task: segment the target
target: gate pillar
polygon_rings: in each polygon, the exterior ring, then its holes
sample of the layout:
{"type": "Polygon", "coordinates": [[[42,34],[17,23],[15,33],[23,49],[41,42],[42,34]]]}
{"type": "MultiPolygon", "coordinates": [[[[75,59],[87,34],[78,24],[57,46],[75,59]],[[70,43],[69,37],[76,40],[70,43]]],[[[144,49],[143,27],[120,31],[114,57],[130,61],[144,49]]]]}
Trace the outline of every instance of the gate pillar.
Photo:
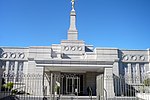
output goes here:
{"type": "Polygon", "coordinates": [[[104,100],[104,75],[102,73],[100,76],[99,74],[96,78],[96,82],[97,96],[97,100],[104,100]]]}
{"type": "Polygon", "coordinates": [[[105,89],[107,93],[107,97],[110,98],[111,98],[115,97],[114,88],[113,76],[113,72],[112,68],[105,68],[104,71],[104,89],[105,89]]]}

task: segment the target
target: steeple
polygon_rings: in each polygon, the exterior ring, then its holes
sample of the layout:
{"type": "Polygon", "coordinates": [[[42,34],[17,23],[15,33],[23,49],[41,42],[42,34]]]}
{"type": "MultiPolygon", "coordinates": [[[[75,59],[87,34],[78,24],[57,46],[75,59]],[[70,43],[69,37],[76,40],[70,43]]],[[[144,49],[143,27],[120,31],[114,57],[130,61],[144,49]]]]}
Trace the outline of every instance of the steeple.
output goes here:
{"type": "Polygon", "coordinates": [[[76,28],[76,13],[74,8],[75,2],[75,0],[73,0],[71,1],[72,5],[72,9],[70,15],[70,27],[68,31],[68,40],[78,40],[78,32],[76,28]]]}

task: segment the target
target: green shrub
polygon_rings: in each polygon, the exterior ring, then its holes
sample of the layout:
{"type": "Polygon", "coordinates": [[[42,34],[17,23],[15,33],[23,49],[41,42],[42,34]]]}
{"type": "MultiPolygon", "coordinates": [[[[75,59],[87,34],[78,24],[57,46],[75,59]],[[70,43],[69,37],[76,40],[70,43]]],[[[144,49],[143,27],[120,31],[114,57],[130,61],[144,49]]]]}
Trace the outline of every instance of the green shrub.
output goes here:
{"type": "Polygon", "coordinates": [[[148,79],[144,80],[144,85],[146,86],[150,86],[150,78],[146,78],[148,79]]]}
{"type": "Polygon", "coordinates": [[[8,83],[7,83],[2,86],[5,90],[10,91],[13,87],[14,83],[10,82],[8,83]]]}
{"type": "Polygon", "coordinates": [[[12,90],[11,93],[13,94],[17,94],[18,92],[18,90],[12,90]]]}

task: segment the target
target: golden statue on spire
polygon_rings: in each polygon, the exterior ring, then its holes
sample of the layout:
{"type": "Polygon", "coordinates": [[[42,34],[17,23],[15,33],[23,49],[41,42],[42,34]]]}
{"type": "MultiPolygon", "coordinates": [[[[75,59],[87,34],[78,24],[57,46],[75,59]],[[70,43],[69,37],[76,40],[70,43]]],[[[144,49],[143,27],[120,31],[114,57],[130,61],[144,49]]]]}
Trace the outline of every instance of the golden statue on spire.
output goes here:
{"type": "Polygon", "coordinates": [[[72,6],[72,10],[74,10],[74,8],[75,0],[71,0],[72,6]]]}

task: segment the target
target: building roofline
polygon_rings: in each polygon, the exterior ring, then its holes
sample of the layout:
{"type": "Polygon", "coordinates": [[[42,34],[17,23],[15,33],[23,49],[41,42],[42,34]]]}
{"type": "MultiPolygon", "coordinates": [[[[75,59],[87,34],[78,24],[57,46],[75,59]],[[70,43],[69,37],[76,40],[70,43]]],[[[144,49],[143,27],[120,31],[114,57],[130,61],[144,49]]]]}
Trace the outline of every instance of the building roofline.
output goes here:
{"type": "Polygon", "coordinates": [[[29,46],[29,48],[51,48],[51,46],[29,46]]]}
{"type": "Polygon", "coordinates": [[[6,46],[0,46],[0,48],[9,49],[29,49],[29,47],[16,47],[10,46],[12,47],[6,46]]]}
{"type": "Polygon", "coordinates": [[[150,49],[144,49],[146,50],[142,49],[119,49],[122,51],[148,51],[150,49]]]}
{"type": "Polygon", "coordinates": [[[107,49],[114,50],[118,50],[118,48],[108,47],[97,47],[94,49],[107,49]]]}

